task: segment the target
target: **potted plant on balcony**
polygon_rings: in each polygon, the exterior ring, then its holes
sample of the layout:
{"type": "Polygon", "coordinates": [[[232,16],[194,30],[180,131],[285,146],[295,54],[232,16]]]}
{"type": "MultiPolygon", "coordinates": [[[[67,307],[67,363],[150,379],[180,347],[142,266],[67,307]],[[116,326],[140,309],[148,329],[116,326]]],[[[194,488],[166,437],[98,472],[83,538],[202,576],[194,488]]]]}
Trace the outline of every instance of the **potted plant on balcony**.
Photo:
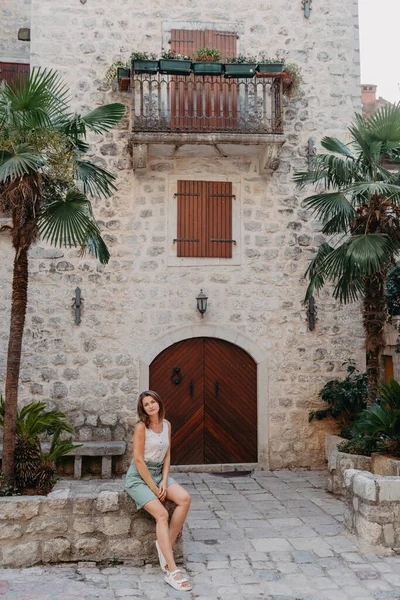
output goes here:
{"type": "Polygon", "coordinates": [[[191,61],[190,57],[182,54],[177,53],[173,50],[164,51],[163,49],[159,63],[159,70],[161,74],[181,75],[185,76],[190,75],[191,71],[191,61]]]}
{"type": "Polygon", "coordinates": [[[210,48],[209,47],[198,49],[193,58],[192,67],[194,74],[203,76],[208,75],[220,75],[223,71],[223,63],[221,62],[221,52],[214,48],[210,48]]]}
{"type": "Polygon", "coordinates": [[[136,74],[157,74],[159,66],[159,62],[156,55],[152,53],[142,52],[132,52],[131,58],[132,60],[133,69],[136,74]]]}
{"type": "Polygon", "coordinates": [[[125,91],[129,88],[130,82],[130,61],[120,59],[113,62],[107,70],[105,76],[105,82],[111,87],[116,79],[118,82],[118,86],[121,91],[125,91]]]}
{"type": "Polygon", "coordinates": [[[224,66],[225,74],[223,75],[227,78],[250,78],[254,77],[256,73],[257,61],[256,57],[243,55],[237,55],[239,56],[232,57],[228,59],[224,66]]]}
{"type": "Polygon", "coordinates": [[[283,90],[283,94],[291,98],[298,95],[301,85],[303,81],[300,67],[294,63],[286,63],[283,70],[282,74],[283,90]]]}
{"type": "Polygon", "coordinates": [[[262,54],[258,63],[257,70],[258,73],[281,73],[283,70],[285,59],[279,57],[273,58],[269,58],[262,54]]]}

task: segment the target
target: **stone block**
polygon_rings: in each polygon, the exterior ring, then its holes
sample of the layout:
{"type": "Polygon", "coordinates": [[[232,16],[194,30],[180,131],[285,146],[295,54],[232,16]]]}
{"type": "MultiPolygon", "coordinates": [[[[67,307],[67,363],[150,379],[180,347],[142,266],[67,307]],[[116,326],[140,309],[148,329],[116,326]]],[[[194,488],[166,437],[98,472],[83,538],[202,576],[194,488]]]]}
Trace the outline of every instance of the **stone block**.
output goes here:
{"type": "Polygon", "coordinates": [[[73,503],[73,514],[80,515],[89,515],[91,511],[94,504],[94,494],[93,496],[81,497],[74,498],[73,503]]]}
{"type": "Polygon", "coordinates": [[[389,547],[393,547],[395,543],[395,532],[393,524],[385,524],[387,525],[383,525],[383,533],[384,545],[389,547]]]}
{"type": "Polygon", "coordinates": [[[22,534],[22,528],[20,524],[16,523],[8,523],[0,522],[0,539],[19,538],[22,534]]]}
{"type": "Polygon", "coordinates": [[[344,471],[344,481],[346,488],[351,488],[354,478],[358,473],[359,472],[355,469],[348,469],[344,471]]]}
{"type": "Polygon", "coordinates": [[[86,518],[75,518],[73,522],[73,530],[80,534],[91,533],[98,530],[98,523],[97,519],[90,517],[86,518]]]}
{"type": "Polygon", "coordinates": [[[106,550],[109,554],[109,556],[118,556],[122,560],[127,559],[134,560],[135,558],[143,560],[143,557],[141,556],[142,544],[140,540],[134,539],[127,539],[123,540],[111,540],[107,541],[107,550],[106,550]]]}
{"type": "Polygon", "coordinates": [[[74,553],[80,558],[87,556],[91,557],[95,555],[100,556],[102,548],[104,547],[104,540],[94,537],[85,537],[83,538],[79,538],[74,544],[74,553]]]}
{"type": "Polygon", "coordinates": [[[367,500],[376,502],[377,498],[377,491],[376,478],[371,474],[366,472],[362,472],[356,474],[353,480],[353,492],[360,497],[367,500]]]}
{"type": "Polygon", "coordinates": [[[40,561],[40,549],[38,541],[31,541],[26,543],[3,548],[2,566],[17,567],[21,567],[36,563],[40,561]]]}
{"type": "MultiPolygon", "coordinates": [[[[97,529],[103,533],[108,536],[118,536],[128,534],[130,530],[131,520],[129,517],[117,516],[111,517],[105,517],[102,519],[99,518],[98,522],[97,529]]],[[[90,530],[94,532],[94,529],[90,530]]]]}
{"type": "Polygon", "coordinates": [[[39,508],[43,497],[34,496],[26,497],[10,497],[0,498],[0,520],[28,520],[39,514],[39,508]]]}
{"type": "Polygon", "coordinates": [[[26,529],[26,533],[33,533],[47,534],[45,533],[57,534],[66,532],[68,528],[68,521],[64,518],[60,519],[52,518],[38,518],[30,521],[26,529]]]}
{"type": "Polygon", "coordinates": [[[42,562],[55,562],[66,561],[70,559],[71,549],[71,543],[67,538],[60,537],[50,540],[44,541],[42,547],[42,562]]]}
{"type": "Polygon", "coordinates": [[[379,499],[382,502],[386,501],[389,502],[396,502],[400,501],[400,477],[387,477],[378,479],[379,499]]]}
{"type": "Polygon", "coordinates": [[[96,509],[103,513],[113,511],[119,510],[119,504],[118,500],[119,496],[118,492],[104,491],[100,493],[96,502],[96,509]]]}
{"type": "Polygon", "coordinates": [[[378,544],[382,534],[382,527],[378,524],[367,520],[358,513],[355,517],[355,529],[358,535],[365,541],[369,544],[374,545],[378,544]]]}

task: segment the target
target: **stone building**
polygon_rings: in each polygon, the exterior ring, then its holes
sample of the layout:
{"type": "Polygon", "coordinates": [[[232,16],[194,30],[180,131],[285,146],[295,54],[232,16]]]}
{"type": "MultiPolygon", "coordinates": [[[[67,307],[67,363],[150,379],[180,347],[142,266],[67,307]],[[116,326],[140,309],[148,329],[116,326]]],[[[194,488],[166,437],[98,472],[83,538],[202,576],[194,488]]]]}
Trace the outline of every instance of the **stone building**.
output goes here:
{"type": "MultiPolygon", "coordinates": [[[[159,2],[117,0],[101,1],[4,0],[0,12],[0,62],[23,62],[58,69],[70,88],[73,108],[81,112],[109,102],[124,102],[128,109],[126,118],[114,132],[91,140],[95,160],[118,175],[118,192],[109,200],[94,199],[94,208],[111,253],[110,263],[103,267],[93,259],[38,243],[31,253],[29,299],[21,376],[20,400],[41,399],[68,413],[80,440],[131,440],[138,392],[151,386],[163,395],[174,428],[173,449],[174,463],[258,463],[266,468],[317,467],[323,464],[323,437],[327,422],[308,425],[308,410],[320,405],[316,394],[328,379],[345,375],[341,363],[352,357],[363,367],[363,333],[357,306],[340,307],[326,290],[316,300],[316,327],[311,331],[303,300],[306,286],[303,276],[309,260],[324,239],[320,226],[301,205],[306,193],[295,188],[292,174],[306,168],[310,137],[315,145],[325,134],[344,138],[354,112],[360,109],[360,95],[357,0],[315,1],[307,18],[302,0],[244,3],[236,0],[159,2]],[[303,83],[299,96],[284,100],[280,114],[280,78],[240,80],[242,87],[221,78],[197,88],[210,99],[211,110],[228,103],[222,118],[206,122],[186,108],[195,106],[194,93],[185,96],[184,85],[163,76],[164,92],[144,91],[136,74],[130,91],[110,90],[103,81],[106,68],[117,58],[128,59],[133,49],[159,53],[163,47],[182,51],[201,40],[244,54],[282,55],[302,68],[303,83]],[[80,326],[74,323],[73,296],[78,285],[84,299],[80,326]],[[198,312],[195,301],[201,289],[209,296],[205,315],[198,312]],[[31,42],[16,40],[20,27],[31,27],[31,42]]],[[[5,373],[12,258],[10,239],[6,233],[0,235],[1,278],[0,373],[5,373]]],[[[156,91],[162,82],[157,74],[156,91]]]]}

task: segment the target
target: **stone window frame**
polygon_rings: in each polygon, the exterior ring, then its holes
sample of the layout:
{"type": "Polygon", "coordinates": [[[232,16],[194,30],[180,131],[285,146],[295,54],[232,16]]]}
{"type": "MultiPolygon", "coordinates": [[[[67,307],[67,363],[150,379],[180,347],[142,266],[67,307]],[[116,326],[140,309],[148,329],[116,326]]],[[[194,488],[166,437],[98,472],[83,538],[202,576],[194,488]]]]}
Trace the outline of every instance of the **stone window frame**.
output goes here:
{"type": "Polygon", "coordinates": [[[210,266],[239,266],[242,262],[242,249],[243,245],[242,240],[241,213],[241,184],[240,180],[237,176],[223,175],[219,175],[194,173],[189,175],[184,174],[169,177],[167,186],[168,192],[167,221],[167,245],[168,249],[167,266],[199,267],[210,266]],[[177,235],[177,199],[175,195],[177,191],[178,180],[218,181],[231,182],[233,198],[232,199],[232,239],[236,240],[236,244],[232,244],[232,258],[204,257],[177,257],[177,244],[173,242],[177,235]]]}

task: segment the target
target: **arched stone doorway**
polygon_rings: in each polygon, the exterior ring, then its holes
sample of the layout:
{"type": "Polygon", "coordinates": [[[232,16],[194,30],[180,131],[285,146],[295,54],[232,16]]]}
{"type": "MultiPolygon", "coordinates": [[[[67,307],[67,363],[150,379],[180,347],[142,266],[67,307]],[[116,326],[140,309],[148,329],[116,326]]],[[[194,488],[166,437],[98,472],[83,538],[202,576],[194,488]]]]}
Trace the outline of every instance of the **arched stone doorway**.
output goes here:
{"type": "Polygon", "coordinates": [[[247,352],[233,343],[221,339],[205,337],[199,337],[184,340],[173,344],[158,354],[150,364],[149,373],[149,388],[159,392],[165,402],[168,417],[172,425],[172,464],[190,464],[257,463],[257,364],[247,352]]]}

